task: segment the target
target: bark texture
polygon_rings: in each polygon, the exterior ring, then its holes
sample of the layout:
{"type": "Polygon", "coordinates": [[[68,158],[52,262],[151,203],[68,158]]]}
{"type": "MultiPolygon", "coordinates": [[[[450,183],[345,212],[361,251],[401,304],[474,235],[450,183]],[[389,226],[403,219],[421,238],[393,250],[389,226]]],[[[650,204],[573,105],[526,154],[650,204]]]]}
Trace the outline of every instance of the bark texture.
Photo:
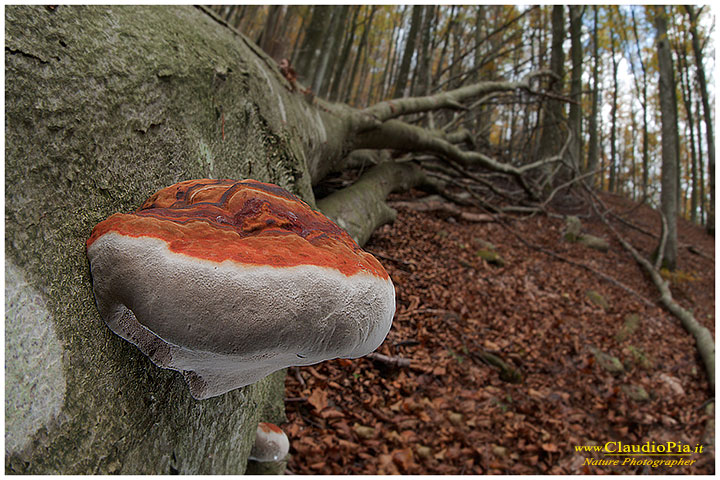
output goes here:
{"type": "Polygon", "coordinates": [[[659,90],[662,130],[662,161],[661,184],[661,210],[667,220],[668,226],[667,241],[663,250],[657,253],[663,257],[666,267],[673,271],[677,265],[677,225],[678,203],[678,140],[677,107],[676,91],[670,47],[667,37],[667,18],[664,7],[658,7],[655,19],[657,48],[659,72],[659,90]]]}
{"type": "Polygon", "coordinates": [[[158,189],[188,178],[254,178],[279,184],[314,204],[308,158],[319,158],[330,143],[318,113],[298,95],[292,95],[274,62],[243,37],[233,32],[203,10],[191,7],[7,6],[6,12],[6,185],[6,473],[45,474],[96,474],[244,473],[258,420],[282,422],[284,375],[281,371],[254,385],[205,401],[193,401],[179,373],[157,368],[132,345],[113,334],[100,319],[94,301],[84,244],[94,225],[113,213],[132,211],[158,189]]]}

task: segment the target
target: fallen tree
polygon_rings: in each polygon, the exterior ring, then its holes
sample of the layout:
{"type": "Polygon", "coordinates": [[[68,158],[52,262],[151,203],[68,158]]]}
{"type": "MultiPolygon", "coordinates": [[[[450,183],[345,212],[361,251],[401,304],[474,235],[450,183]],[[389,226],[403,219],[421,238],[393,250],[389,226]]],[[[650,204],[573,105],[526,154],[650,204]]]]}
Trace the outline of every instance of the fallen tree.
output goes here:
{"type": "Polygon", "coordinates": [[[393,100],[363,109],[327,102],[300,91],[269,56],[207,9],[198,7],[142,7],[8,6],[6,16],[6,472],[82,474],[244,473],[258,421],[283,421],[283,372],[279,372],[256,384],[203,402],[192,400],[179,373],[156,368],[131,345],[114,335],[102,322],[95,307],[84,245],[94,225],[113,213],[136,210],[153,192],[180,181],[196,178],[250,178],[278,184],[320,208],[364,243],[377,226],[393,219],[393,211],[383,202],[390,191],[418,186],[441,191],[448,182],[425,173],[417,162],[388,162],[369,169],[353,185],[316,202],[312,186],[349,164],[349,154],[358,149],[389,149],[430,154],[456,169],[480,168],[512,178],[527,198],[538,197],[544,176],[533,179],[533,173],[562,159],[556,156],[527,164],[508,164],[458,146],[463,136],[423,129],[402,120],[400,116],[444,108],[462,109],[462,103],[518,90],[536,96],[533,83],[538,74],[522,82],[487,82],[425,97],[393,100]]]}

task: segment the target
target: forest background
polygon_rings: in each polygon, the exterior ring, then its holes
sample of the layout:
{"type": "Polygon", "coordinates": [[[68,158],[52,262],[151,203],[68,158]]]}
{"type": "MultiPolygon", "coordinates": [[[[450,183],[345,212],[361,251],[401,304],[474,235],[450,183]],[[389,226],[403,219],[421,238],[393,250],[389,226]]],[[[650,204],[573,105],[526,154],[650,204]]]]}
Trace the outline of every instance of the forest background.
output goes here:
{"type": "MultiPolygon", "coordinates": [[[[714,155],[711,107],[714,103],[714,14],[709,7],[592,6],[569,7],[498,5],[456,6],[449,5],[237,6],[214,7],[226,21],[251,37],[277,62],[287,61],[310,93],[332,101],[340,101],[361,108],[396,97],[429,95],[481,81],[521,81],[534,72],[550,69],[560,76],[550,87],[564,98],[562,116],[574,133],[573,153],[583,172],[599,169],[593,177],[595,187],[660,206],[661,140],[660,67],[656,45],[658,19],[664,19],[671,57],[678,136],[677,170],[679,214],[713,231],[714,177],[714,155]]],[[[479,99],[467,112],[431,114],[416,120],[445,132],[462,125],[471,129],[476,148],[508,163],[536,160],[551,150],[543,143],[540,107],[549,97],[526,98],[518,103],[510,92],[479,99]]]]}

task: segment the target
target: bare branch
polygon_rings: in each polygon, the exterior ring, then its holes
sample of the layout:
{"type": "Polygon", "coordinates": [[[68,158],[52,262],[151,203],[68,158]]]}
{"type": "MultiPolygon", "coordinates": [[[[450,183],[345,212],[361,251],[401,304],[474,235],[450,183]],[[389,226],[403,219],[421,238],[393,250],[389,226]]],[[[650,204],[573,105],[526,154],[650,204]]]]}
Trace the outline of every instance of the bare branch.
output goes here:
{"type": "MultiPolygon", "coordinates": [[[[554,76],[555,74],[549,71],[542,70],[531,74],[523,81],[518,82],[496,81],[486,81],[427,96],[401,98],[381,102],[360,111],[361,115],[383,122],[400,116],[445,108],[456,108],[459,103],[471,98],[496,92],[504,92],[522,89],[535,94],[542,94],[533,90],[531,86],[532,80],[539,76],[554,76]]],[[[359,133],[371,127],[361,126],[359,133]]]]}

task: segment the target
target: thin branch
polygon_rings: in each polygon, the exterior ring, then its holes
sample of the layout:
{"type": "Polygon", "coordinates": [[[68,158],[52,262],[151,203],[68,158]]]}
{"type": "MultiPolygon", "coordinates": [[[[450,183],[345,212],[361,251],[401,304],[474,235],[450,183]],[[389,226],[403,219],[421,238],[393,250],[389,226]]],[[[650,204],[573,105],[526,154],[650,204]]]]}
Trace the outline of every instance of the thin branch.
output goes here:
{"type": "MultiPolygon", "coordinates": [[[[445,108],[457,108],[458,104],[468,99],[482,95],[486,95],[493,92],[503,92],[523,89],[535,94],[541,94],[531,89],[531,81],[538,76],[554,76],[552,72],[543,70],[530,74],[525,80],[517,82],[499,81],[489,81],[477,83],[452,90],[427,96],[402,98],[384,101],[371,106],[359,112],[360,116],[383,122],[405,115],[418,113],[445,108]]],[[[364,125],[362,121],[358,124],[360,133],[373,127],[375,123],[364,125]]]]}

